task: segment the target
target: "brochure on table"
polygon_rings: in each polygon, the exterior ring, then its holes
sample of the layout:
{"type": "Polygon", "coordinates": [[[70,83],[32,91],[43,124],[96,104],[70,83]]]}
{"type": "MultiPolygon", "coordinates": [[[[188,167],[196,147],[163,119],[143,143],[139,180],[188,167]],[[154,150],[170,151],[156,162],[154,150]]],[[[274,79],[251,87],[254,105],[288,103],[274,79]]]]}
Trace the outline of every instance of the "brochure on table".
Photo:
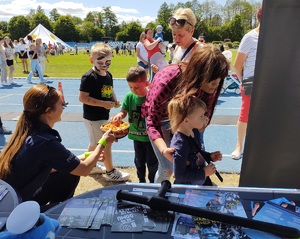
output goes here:
{"type": "MultiPolygon", "coordinates": [[[[138,232],[147,231],[164,233],[168,232],[170,224],[173,220],[172,235],[176,239],[184,238],[187,239],[191,238],[195,239],[199,238],[241,238],[278,239],[279,237],[268,233],[210,220],[181,213],[155,211],[144,205],[122,201],[118,202],[115,200],[116,190],[102,190],[101,196],[97,198],[79,199],[70,199],[66,205],[58,219],[62,226],[73,228],[90,229],[99,230],[102,225],[110,225],[112,232],[138,232]]],[[[237,192],[213,191],[190,189],[186,189],[185,194],[167,193],[166,196],[170,201],[178,203],[206,209],[223,214],[228,214],[246,218],[247,216],[239,196],[237,192]]],[[[256,213],[252,219],[259,220],[297,228],[300,230],[300,220],[299,207],[293,202],[285,198],[276,198],[258,206],[256,213]]],[[[144,196],[152,196],[158,193],[156,189],[133,188],[132,192],[144,196]]],[[[252,202],[252,206],[256,203],[252,202]]]]}

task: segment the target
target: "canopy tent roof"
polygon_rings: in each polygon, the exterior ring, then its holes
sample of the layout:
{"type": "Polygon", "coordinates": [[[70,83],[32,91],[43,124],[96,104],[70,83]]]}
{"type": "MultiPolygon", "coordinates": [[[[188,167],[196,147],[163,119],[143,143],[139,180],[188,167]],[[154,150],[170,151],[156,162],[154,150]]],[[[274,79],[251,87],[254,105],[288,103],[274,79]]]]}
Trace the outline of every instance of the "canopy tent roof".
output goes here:
{"type": "MultiPolygon", "coordinates": [[[[28,34],[32,36],[35,41],[37,38],[41,38],[43,43],[47,44],[48,45],[50,41],[50,44],[54,45],[54,42],[57,46],[59,42],[61,44],[66,48],[72,48],[72,47],[63,41],[51,32],[46,28],[43,25],[39,24],[35,29],[28,34]]],[[[27,41],[27,35],[25,38],[25,41],[27,41]]]]}

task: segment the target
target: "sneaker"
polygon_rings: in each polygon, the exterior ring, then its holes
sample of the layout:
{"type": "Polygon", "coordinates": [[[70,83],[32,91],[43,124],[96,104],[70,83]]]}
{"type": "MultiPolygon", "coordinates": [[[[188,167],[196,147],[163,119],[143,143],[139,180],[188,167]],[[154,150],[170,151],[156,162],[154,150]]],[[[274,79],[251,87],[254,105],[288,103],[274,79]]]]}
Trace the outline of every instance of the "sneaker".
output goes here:
{"type": "Polygon", "coordinates": [[[15,85],[18,83],[14,82],[14,80],[10,80],[10,84],[15,85]]]}
{"type": "Polygon", "coordinates": [[[8,135],[13,133],[12,132],[12,131],[5,128],[6,127],[1,127],[3,128],[0,128],[0,134],[8,135]]]}
{"type": "Polygon", "coordinates": [[[116,169],[114,169],[110,174],[106,173],[106,178],[105,176],[106,181],[111,181],[115,182],[120,181],[127,181],[129,179],[130,175],[129,173],[125,173],[120,171],[116,169]]]}
{"type": "Polygon", "coordinates": [[[28,81],[27,79],[27,82],[28,84],[32,84],[32,81],[28,81]]]}
{"type": "Polygon", "coordinates": [[[106,173],[106,167],[101,165],[100,163],[97,163],[95,167],[93,167],[93,168],[89,174],[89,175],[98,174],[102,174],[106,173]]]}

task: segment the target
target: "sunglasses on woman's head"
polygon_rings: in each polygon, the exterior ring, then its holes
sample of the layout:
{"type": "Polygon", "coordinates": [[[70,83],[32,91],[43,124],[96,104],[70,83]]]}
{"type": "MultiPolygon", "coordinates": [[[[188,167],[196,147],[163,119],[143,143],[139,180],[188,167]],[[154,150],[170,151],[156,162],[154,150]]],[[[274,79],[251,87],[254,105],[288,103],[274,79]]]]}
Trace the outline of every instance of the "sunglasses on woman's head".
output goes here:
{"type": "MultiPolygon", "coordinates": [[[[54,89],[55,91],[55,88],[48,85],[45,86],[47,86],[47,90],[48,90],[46,95],[42,101],[41,102],[40,108],[41,107],[43,109],[47,103],[47,102],[49,99],[49,98],[51,91],[52,90],[54,89]]],[[[35,106],[38,107],[38,105],[35,106]]]]}
{"type": "Polygon", "coordinates": [[[184,26],[186,23],[193,27],[194,26],[185,19],[177,19],[174,17],[170,17],[169,19],[169,23],[170,25],[174,25],[176,24],[180,26],[184,26]]]}

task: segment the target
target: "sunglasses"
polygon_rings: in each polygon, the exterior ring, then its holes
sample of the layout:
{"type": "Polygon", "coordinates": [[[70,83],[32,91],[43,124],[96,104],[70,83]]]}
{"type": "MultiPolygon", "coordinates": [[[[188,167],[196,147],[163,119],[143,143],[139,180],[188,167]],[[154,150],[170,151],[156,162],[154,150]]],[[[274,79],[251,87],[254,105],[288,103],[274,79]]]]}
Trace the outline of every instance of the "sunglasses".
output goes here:
{"type": "MultiPolygon", "coordinates": [[[[40,106],[43,111],[45,109],[43,108],[47,108],[45,106],[47,105],[48,99],[52,90],[55,89],[55,88],[48,85],[47,86],[48,91],[46,95],[41,102],[41,105],[40,106]]],[[[35,106],[38,107],[38,105],[35,106]]]]}
{"type": "Polygon", "coordinates": [[[173,17],[170,17],[169,19],[169,23],[170,25],[174,25],[176,24],[182,27],[183,26],[187,23],[188,24],[193,27],[194,26],[185,19],[177,19],[173,17]]]}

